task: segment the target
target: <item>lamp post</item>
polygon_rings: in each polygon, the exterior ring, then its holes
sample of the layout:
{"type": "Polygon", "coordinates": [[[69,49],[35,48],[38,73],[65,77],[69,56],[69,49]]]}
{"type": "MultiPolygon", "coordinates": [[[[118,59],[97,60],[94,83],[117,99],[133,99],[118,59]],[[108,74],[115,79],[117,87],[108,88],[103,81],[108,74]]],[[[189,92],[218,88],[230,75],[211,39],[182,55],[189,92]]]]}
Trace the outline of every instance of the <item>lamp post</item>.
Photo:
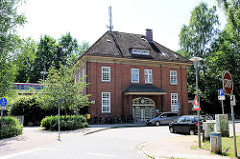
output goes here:
{"type": "MultiPolygon", "coordinates": [[[[194,68],[196,69],[196,88],[197,100],[198,98],[198,75],[199,61],[200,61],[204,60],[200,57],[194,57],[190,59],[194,64],[194,68]]],[[[197,111],[198,119],[198,138],[199,148],[201,148],[201,139],[200,124],[200,111],[197,111]]]]}

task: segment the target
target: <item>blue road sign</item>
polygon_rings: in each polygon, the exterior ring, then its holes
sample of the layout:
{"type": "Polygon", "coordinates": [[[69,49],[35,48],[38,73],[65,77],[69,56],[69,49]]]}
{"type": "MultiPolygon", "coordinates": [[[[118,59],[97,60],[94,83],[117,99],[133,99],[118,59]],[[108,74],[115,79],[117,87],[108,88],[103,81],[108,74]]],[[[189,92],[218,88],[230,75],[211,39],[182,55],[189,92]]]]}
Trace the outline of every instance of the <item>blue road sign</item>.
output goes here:
{"type": "Polygon", "coordinates": [[[0,105],[2,106],[6,106],[7,104],[7,99],[5,98],[1,98],[0,101],[0,105]]]}
{"type": "Polygon", "coordinates": [[[223,89],[219,89],[218,92],[218,96],[224,96],[224,90],[223,89]]]}

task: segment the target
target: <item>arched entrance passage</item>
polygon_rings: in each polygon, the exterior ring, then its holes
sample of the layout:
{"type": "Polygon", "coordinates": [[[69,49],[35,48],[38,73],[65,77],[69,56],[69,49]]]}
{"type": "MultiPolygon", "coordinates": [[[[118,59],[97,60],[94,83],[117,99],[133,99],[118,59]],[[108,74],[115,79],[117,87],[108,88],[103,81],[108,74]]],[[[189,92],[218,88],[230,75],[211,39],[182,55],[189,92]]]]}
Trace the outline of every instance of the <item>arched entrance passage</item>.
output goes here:
{"type": "Polygon", "coordinates": [[[148,119],[153,118],[155,115],[155,103],[152,99],[143,97],[139,97],[132,100],[132,102],[133,116],[134,120],[139,121],[144,121],[148,119]]]}

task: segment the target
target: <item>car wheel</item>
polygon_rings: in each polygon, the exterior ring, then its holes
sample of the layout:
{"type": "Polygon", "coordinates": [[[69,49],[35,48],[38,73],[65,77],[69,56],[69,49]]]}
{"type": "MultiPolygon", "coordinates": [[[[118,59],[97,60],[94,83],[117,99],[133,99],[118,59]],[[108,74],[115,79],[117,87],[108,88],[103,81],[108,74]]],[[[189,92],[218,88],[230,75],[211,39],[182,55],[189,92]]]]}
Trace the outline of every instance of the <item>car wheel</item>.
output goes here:
{"type": "Polygon", "coordinates": [[[156,122],[155,124],[156,126],[160,126],[160,122],[156,122]]]}
{"type": "Polygon", "coordinates": [[[174,131],[173,127],[170,127],[169,131],[170,129],[170,133],[174,133],[174,131]]]}
{"type": "Polygon", "coordinates": [[[192,135],[196,134],[195,133],[194,130],[190,130],[189,134],[192,135]]]}

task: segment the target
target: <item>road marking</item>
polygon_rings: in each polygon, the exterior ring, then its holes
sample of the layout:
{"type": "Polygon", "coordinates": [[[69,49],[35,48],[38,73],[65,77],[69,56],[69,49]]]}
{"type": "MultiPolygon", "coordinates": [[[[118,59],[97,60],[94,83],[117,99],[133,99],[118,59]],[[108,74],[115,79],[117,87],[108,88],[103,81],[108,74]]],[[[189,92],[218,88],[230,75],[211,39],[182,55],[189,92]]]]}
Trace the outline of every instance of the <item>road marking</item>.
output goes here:
{"type": "Polygon", "coordinates": [[[116,156],[107,154],[103,154],[95,153],[86,153],[89,155],[100,156],[105,157],[116,158],[116,156]]]}
{"type": "Polygon", "coordinates": [[[4,156],[2,157],[0,157],[0,159],[7,159],[18,156],[22,155],[33,152],[40,150],[38,149],[33,149],[35,150],[30,150],[26,151],[13,154],[4,156]]]}
{"type": "Polygon", "coordinates": [[[4,156],[0,157],[0,159],[7,159],[18,156],[23,155],[25,154],[34,152],[42,150],[53,151],[64,151],[61,149],[57,149],[43,148],[37,148],[35,149],[26,151],[17,153],[4,156]]]}

